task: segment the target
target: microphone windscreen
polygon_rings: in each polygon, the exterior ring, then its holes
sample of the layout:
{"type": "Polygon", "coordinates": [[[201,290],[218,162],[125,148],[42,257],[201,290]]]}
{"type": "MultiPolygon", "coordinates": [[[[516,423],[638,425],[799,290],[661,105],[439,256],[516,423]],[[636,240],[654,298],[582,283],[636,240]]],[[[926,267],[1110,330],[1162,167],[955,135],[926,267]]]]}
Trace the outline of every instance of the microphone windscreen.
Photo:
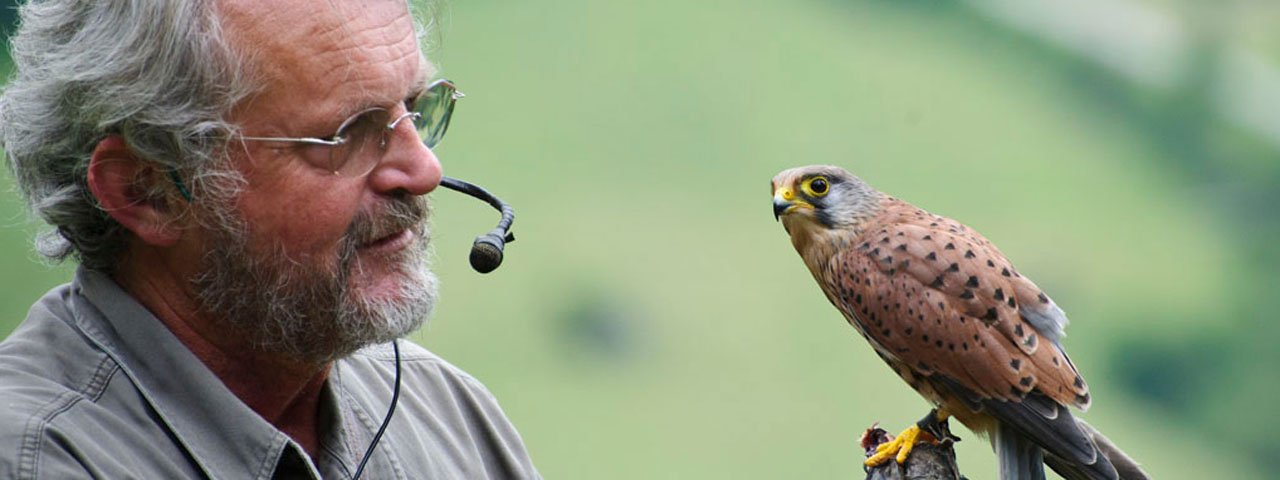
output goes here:
{"type": "Polygon", "coordinates": [[[487,235],[477,238],[474,244],[469,257],[471,265],[478,273],[488,273],[496,269],[501,263],[503,259],[503,252],[500,245],[487,235]]]}

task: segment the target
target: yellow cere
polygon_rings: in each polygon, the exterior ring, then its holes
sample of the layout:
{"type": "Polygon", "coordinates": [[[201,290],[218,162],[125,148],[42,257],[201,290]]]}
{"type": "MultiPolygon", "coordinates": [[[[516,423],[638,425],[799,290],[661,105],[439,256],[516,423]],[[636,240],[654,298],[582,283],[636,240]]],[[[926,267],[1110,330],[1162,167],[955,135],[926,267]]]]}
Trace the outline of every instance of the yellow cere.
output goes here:
{"type": "Polygon", "coordinates": [[[788,201],[792,201],[795,197],[794,193],[791,188],[787,187],[782,187],[784,188],[779,189],[778,193],[781,197],[783,199],[788,201]]]}

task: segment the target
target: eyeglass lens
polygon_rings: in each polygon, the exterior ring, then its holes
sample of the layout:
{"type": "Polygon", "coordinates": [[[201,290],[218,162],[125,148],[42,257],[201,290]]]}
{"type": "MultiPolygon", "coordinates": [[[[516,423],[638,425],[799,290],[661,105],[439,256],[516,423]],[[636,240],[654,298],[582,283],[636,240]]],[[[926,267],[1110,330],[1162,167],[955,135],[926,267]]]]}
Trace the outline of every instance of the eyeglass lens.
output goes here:
{"type": "MultiPolygon", "coordinates": [[[[388,127],[393,120],[390,110],[375,108],[355,115],[342,124],[337,133],[345,142],[331,148],[328,169],[343,176],[358,176],[371,171],[381,157],[381,152],[392,133],[388,127]]],[[[455,87],[447,82],[439,80],[407,107],[415,115],[411,117],[420,137],[427,147],[432,148],[439,144],[446,131],[457,96],[455,87]]]]}
{"type": "Polygon", "coordinates": [[[417,103],[413,109],[421,115],[415,122],[421,136],[427,147],[435,147],[440,141],[446,132],[457,96],[456,88],[449,82],[442,81],[436,83],[417,99],[417,103]]]}

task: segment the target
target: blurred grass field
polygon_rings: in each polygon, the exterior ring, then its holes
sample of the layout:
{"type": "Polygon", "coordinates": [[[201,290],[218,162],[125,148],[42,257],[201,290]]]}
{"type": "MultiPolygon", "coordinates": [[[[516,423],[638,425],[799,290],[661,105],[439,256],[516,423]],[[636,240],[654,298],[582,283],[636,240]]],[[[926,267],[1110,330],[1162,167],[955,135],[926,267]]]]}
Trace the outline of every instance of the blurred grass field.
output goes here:
{"type": "MultiPolygon", "coordinates": [[[[447,174],[479,183],[516,206],[516,238],[501,269],[485,277],[470,271],[465,259],[472,237],[492,227],[496,215],[479,203],[450,194],[435,195],[435,263],[444,285],[436,316],[415,339],[472,373],[491,387],[519,428],[546,478],[861,478],[859,434],[877,420],[893,431],[921,417],[929,407],[882,364],[823,297],[770,212],[765,183],[780,169],[819,162],[844,166],[884,191],[979,229],[1064,307],[1073,320],[1065,345],[1093,388],[1095,403],[1087,418],[1161,479],[1266,478],[1258,451],[1206,448],[1206,437],[1230,431],[1214,424],[1257,422],[1249,404],[1222,392],[1246,385],[1265,394],[1280,393],[1274,385],[1258,386],[1241,354],[1274,339],[1275,329],[1256,331],[1246,316],[1274,282],[1271,259],[1258,259],[1242,238],[1241,229],[1273,235],[1269,210],[1239,212],[1223,192],[1276,175],[1276,149],[1213,119],[1206,120],[1214,184],[1178,160],[1176,143],[1156,120],[1162,95],[1141,92],[959,7],[923,2],[862,2],[751,0],[608,2],[573,0],[510,2],[476,0],[449,4],[433,58],[466,94],[439,154],[447,174]],[[1177,387],[1203,376],[1162,364],[1171,355],[1224,365],[1216,384],[1177,387]],[[1151,393],[1153,377],[1186,401],[1151,393]]],[[[69,278],[71,267],[43,265],[29,245],[38,223],[28,219],[16,192],[0,197],[4,273],[0,273],[0,333],[10,332],[39,294],[69,278]]],[[[971,478],[995,478],[994,456],[984,441],[958,427],[960,469],[971,478]]],[[[1254,34],[1253,44],[1278,45],[1254,34]]]]}

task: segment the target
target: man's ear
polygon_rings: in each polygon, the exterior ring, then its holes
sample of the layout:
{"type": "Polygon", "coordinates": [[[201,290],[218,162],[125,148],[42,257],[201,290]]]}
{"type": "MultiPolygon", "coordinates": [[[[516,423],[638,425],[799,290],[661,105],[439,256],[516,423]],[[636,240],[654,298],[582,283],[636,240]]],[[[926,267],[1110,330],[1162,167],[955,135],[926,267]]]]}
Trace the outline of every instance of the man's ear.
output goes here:
{"type": "Polygon", "coordinates": [[[179,240],[181,233],[174,221],[172,212],[153,196],[149,194],[147,186],[143,182],[156,181],[164,176],[156,174],[154,166],[143,161],[134,154],[119,135],[110,135],[96,145],[91,157],[87,177],[89,189],[105,212],[146,244],[157,246],[171,246],[179,240]]]}

